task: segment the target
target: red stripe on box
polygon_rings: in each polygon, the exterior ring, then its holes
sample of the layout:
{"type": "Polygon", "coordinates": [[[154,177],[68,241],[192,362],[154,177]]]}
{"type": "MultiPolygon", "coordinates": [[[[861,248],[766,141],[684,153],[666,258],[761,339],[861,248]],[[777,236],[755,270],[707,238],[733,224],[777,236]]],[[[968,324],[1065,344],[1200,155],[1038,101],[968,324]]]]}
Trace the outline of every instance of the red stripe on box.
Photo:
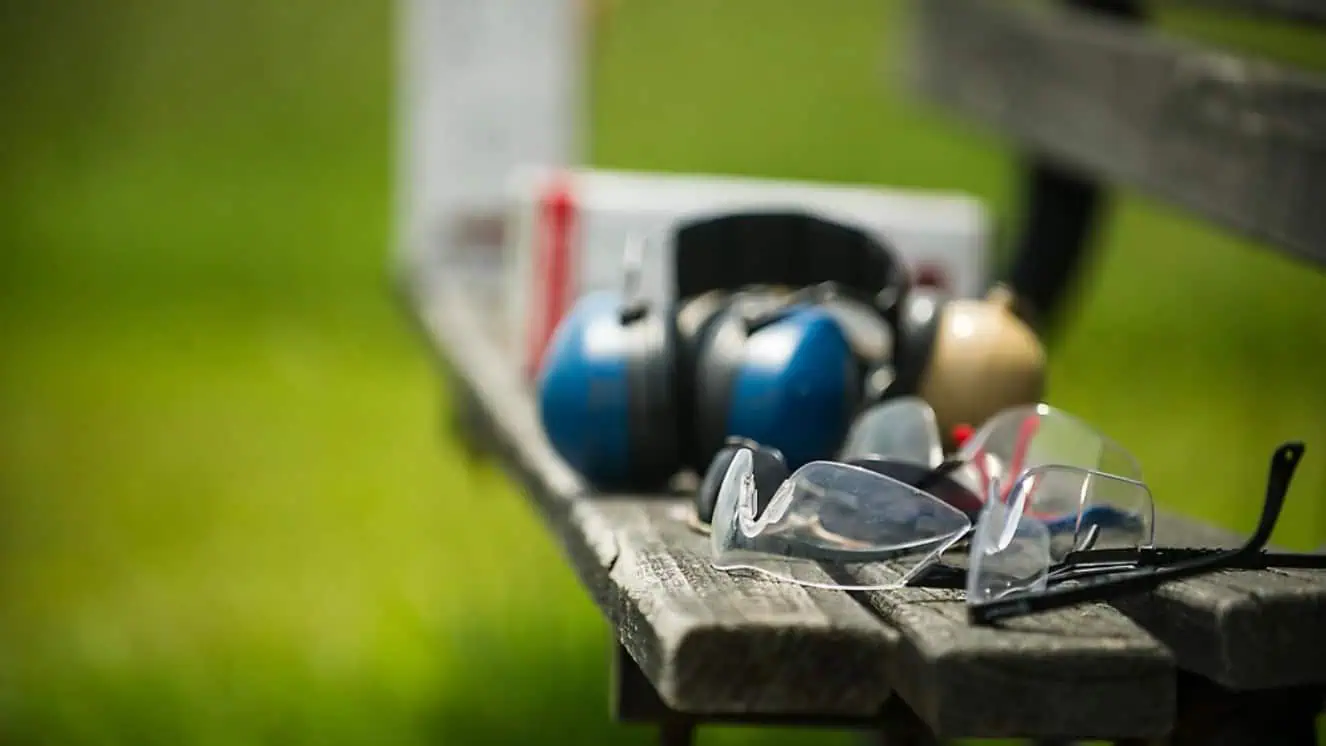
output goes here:
{"type": "Polygon", "coordinates": [[[568,309],[574,292],[573,278],[572,234],[576,221],[576,208],[569,179],[559,178],[550,185],[540,201],[538,221],[539,227],[535,259],[534,293],[530,303],[529,336],[527,341],[526,376],[532,379],[537,373],[544,353],[561,319],[568,309]]]}
{"type": "Polygon", "coordinates": [[[932,262],[920,262],[913,270],[913,282],[918,286],[935,288],[941,290],[947,291],[951,290],[947,273],[943,265],[932,262]]]}

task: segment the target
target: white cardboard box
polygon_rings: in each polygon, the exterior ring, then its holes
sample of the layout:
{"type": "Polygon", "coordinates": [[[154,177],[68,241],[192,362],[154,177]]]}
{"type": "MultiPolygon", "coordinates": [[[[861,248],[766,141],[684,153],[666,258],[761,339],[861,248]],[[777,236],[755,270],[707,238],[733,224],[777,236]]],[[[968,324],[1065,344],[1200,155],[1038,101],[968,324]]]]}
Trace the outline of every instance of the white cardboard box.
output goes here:
{"type": "Polygon", "coordinates": [[[991,218],[980,200],[966,194],[746,178],[576,169],[526,168],[515,173],[510,181],[505,253],[509,276],[508,312],[514,338],[524,340],[522,364],[530,377],[558,322],[578,297],[592,290],[621,287],[624,245],[631,235],[645,235],[648,240],[641,270],[641,291],[650,300],[666,302],[673,287],[670,234],[685,219],[740,210],[802,210],[863,229],[893,247],[923,283],[939,285],[959,296],[976,296],[986,291],[991,218]]]}

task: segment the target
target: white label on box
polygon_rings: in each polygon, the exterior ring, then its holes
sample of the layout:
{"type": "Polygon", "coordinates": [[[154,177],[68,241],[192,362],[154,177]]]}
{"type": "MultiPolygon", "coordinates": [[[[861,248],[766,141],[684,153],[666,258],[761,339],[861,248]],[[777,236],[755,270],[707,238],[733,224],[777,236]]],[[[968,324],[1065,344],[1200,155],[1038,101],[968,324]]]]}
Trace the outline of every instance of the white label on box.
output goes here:
{"type": "Polygon", "coordinates": [[[623,247],[633,234],[649,237],[641,269],[640,290],[647,299],[661,303],[669,301],[674,286],[671,236],[681,222],[698,217],[745,210],[800,210],[858,227],[895,249],[920,284],[937,285],[959,296],[977,296],[986,289],[990,220],[979,200],[963,194],[713,176],[633,173],[583,169],[568,171],[537,169],[518,172],[511,183],[512,212],[507,251],[511,269],[509,309],[513,334],[524,341],[525,374],[532,375],[558,322],[578,297],[592,290],[618,288],[622,277],[623,247]]]}
{"type": "Polygon", "coordinates": [[[456,242],[459,229],[473,218],[484,219],[501,215],[506,206],[506,184],[512,170],[527,163],[560,166],[577,163],[584,134],[581,115],[587,26],[581,13],[582,0],[400,0],[398,37],[400,54],[398,117],[402,129],[397,140],[396,251],[399,262],[413,267],[420,252],[443,250],[456,242]]]}

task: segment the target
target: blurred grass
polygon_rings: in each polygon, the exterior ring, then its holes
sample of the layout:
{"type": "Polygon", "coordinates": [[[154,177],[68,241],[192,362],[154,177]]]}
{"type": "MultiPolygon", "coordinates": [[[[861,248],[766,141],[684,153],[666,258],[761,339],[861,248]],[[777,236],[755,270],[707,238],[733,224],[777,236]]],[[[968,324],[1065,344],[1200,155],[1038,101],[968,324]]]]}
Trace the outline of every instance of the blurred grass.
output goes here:
{"type": "MultiPolygon", "coordinates": [[[[389,4],[292,0],[281,3],[142,0],[114,5],[84,1],[0,7],[0,319],[5,341],[0,393],[0,738],[13,744],[528,743],[555,733],[566,742],[645,742],[650,733],[605,722],[607,630],[528,509],[490,465],[467,463],[458,445],[439,436],[436,379],[386,291],[391,73],[389,4]]],[[[1055,352],[1052,400],[1099,423],[1140,455],[1162,502],[1236,527],[1252,519],[1269,449],[1282,438],[1302,437],[1310,448],[1277,539],[1299,547],[1326,540],[1326,461],[1311,448],[1326,441],[1326,393],[1319,384],[1326,330],[1324,277],[1132,197],[1111,222],[1092,291],[1055,352]]],[[[923,107],[881,82],[897,68],[901,4],[839,0],[829,14],[784,1],[620,0],[596,42],[593,160],[607,166],[712,171],[968,189],[1011,216],[1013,163],[999,140],[923,107]]],[[[1263,44],[1317,63],[1326,53],[1281,35],[1177,19],[1184,31],[1263,44]]],[[[841,735],[710,729],[702,742],[833,740],[841,735]]]]}

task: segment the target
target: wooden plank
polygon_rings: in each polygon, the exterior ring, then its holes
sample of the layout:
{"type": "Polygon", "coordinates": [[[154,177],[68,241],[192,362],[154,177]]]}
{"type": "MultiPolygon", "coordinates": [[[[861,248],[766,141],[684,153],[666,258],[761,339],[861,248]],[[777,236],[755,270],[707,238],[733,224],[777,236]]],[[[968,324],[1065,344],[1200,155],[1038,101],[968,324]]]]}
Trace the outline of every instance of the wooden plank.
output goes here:
{"type": "Polygon", "coordinates": [[[1184,208],[1305,261],[1326,265],[1326,212],[1319,207],[1326,190],[1326,77],[1215,51],[1083,11],[1053,8],[1038,12],[993,0],[926,0],[920,4],[915,84],[933,100],[1009,133],[1025,147],[1184,208]]]}
{"type": "Polygon", "coordinates": [[[603,508],[619,532],[621,552],[611,572],[611,587],[618,596],[607,609],[622,641],[668,703],[687,712],[747,712],[875,715],[882,707],[890,691],[884,666],[895,635],[845,594],[732,575],[714,569],[709,563],[707,539],[691,531],[676,515],[677,501],[652,505],[638,499],[622,499],[603,508]]]}
{"type": "Polygon", "coordinates": [[[1185,5],[1219,11],[1235,12],[1255,16],[1262,16],[1296,22],[1319,24],[1326,23],[1326,4],[1319,0],[1179,0],[1175,5],[1185,5]]]}
{"type": "MultiPolygon", "coordinates": [[[[942,735],[954,736],[978,733],[983,737],[1141,738],[1161,735],[1169,731],[1175,707],[1174,670],[1169,652],[1114,609],[1100,603],[1016,619],[996,627],[975,627],[969,624],[962,591],[910,588],[861,594],[878,613],[901,633],[902,645],[890,660],[889,670],[896,692],[942,735]]],[[[883,564],[853,573],[861,583],[886,583],[899,577],[899,569],[883,564]]]]}
{"type": "Polygon", "coordinates": [[[935,591],[869,594],[864,598],[893,624],[887,625],[848,593],[815,589],[714,570],[709,563],[707,540],[686,527],[676,514],[686,499],[593,495],[553,453],[538,426],[531,398],[518,381],[514,357],[498,343],[501,325],[479,320],[495,313],[476,313],[472,282],[454,279],[430,294],[423,318],[428,332],[450,363],[461,395],[472,398],[491,432],[487,437],[539,507],[587,588],[612,622],[622,643],[670,708],[689,713],[748,713],[871,716],[883,707],[894,685],[905,685],[928,725],[940,736],[1123,737],[1160,735],[1170,729],[1174,698],[1172,661],[1166,649],[1119,613],[1105,606],[1023,620],[1015,633],[967,626],[960,599],[950,595],[936,602],[935,591]]]}
{"type": "MultiPolygon", "coordinates": [[[[1121,599],[1113,604],[1167,645],[1173,652],[1180,667],[1206,677],[1230,689],[1245,690],[1326,684],[1326,570],[1273,569],[1262,571],[1229,571],[1167,585],[1151,594],[1121,599]]],[[[1237,546],[1243,539],[1236,534],[1172,515],[1158,514],[1156,544],[1164,546],[1237,546]]]]}
{"type": "Polygon", "coordinates": [[[490,431],[487,440],[542,513],[586,588],[614,625],[620,640],[670,708],[689,713],[751,713],[874,716],[891,695],[883,665],[896,635],[846,594],[724,574],[709,566],[707,539],[689,530],[673,513],[683,503],[677,498],[590,496],[579,478],[552,451],[540,429],[531,397],[520,383],[514,355],[496,344],[495,327],[467,301],[466,283],[452,281],[429,295],[422,321],[450,364],[460,397],[471,397],[490,431]]]}

